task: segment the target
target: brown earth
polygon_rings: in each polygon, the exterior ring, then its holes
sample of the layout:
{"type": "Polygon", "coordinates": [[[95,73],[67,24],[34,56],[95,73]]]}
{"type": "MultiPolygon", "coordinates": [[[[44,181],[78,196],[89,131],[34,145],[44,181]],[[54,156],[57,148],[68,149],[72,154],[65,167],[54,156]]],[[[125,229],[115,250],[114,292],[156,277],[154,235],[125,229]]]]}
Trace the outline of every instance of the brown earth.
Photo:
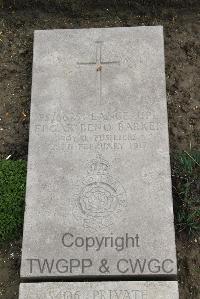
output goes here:
{"type": "MultiPolygon", "coordinates": [[[[183,150],[187,151],[199,149],[200,139],[200,109],[199,105],[200,101],[199,91],[200,87],[200,4],[193,8],[175,8],[167,7],[154,10],[139,5],[133,9],[119,6],[85,9],[78,13],[70,11],[49,11],[36,8],[32,9],[7,10],[3,9],[0,12],[0,158],[4,159],[10,155],[12,159],[27,159],[27,153],[29,118],[31,86],[31,78],[33,35],[34,29],[69,28],[100,27],[148,25],[164,25],[165,41],[166,73],[170,142],[171,152],[183,150]]],[[[199,240],[194,237],[189,240],[182,234],[177,234],[177,246],[179,265],[180,299],[200,299],[199,283],[200,279],[199,270],[200,265],[199,256],[199,240]]],[[[20,242],[16,242],[0,248],[0,298],[9,299],[17,298],[19,278],[20,242]]]]}
{"type": "Polygon", "coordinates": [[[21,243],[22,242],[18,241],[17,242],[13,242],[8,245],[5,245],[0,248],[0,298],[3,299],[14,299],[18,298],[19,280],[20,256],[21,258],[21,243]]]}

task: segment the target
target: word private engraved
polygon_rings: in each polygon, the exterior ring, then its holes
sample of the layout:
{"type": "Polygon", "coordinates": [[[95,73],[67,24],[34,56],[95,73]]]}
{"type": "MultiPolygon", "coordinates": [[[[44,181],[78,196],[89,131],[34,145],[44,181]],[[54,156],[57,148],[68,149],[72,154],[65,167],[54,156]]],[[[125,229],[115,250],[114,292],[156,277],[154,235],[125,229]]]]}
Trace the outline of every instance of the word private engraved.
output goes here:
{"type": "Polygon", "coordinates": [[[78,189],[75,195],[74,204],[73,214],[79,221],[82,220],[82,223],[85,228],[90,228],[94,230],[100,230],[113,224],[113,222],[120,218],[119,215],[125,208],[127,205],[127,199],[125,190],[119,181],[118,181],[111,176],[109,172],[110,166],[109,162],[105,160],[102,156],[98,154],[96,159],[90,161],[87,165],[87,176],[81,180],[79,184],[78,189]]]}
{"type": "Polygon", "coordinates": [[[102,104],[102,78],[103,66],[106,65],[110,65],[115,64],[119,65],[121,63],[118,61],[103,61],[102,58],[102,47],[103,41],[96,41],[96,61],[88,62],[78,62],[77,65],[82,66],[95,66],[98,78],[98,91],[100,104],[102,104]]]}
{"type": "Polygon", "coordinates": [[[146,290],[128,289],[130,290],[125,289],[115,290],[117,289],[112,289],[108,290],[104,289],[95,289],[97,290],[86,291],[88,292],[83,292],[80,290],[68,290],[64,291],[62,290],[58,292],[55,295],[55,290],[52,290],[49,294],[51,299],[147,299],[147,292],[146,290]]]}

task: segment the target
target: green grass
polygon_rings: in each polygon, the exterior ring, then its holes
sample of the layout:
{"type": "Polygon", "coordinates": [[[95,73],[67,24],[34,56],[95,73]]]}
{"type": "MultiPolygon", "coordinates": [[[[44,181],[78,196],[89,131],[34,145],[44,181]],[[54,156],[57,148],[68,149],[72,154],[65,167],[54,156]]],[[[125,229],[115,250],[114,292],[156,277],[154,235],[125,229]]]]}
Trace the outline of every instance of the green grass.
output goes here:
{"type": "Polygon", "coordinates": [[[21,160],[15,161],[11,161],[2,160],[0,163],[0,243],[6,242],[18,238],[22,234],[23,220],[25,191],[26,175],[26,162],[21,160]]]}
{"type": "Polygon", "coordinates": [[[178,234],[183,231],[190,235],[199,235],[200,231],[200,152],[183,152],[183,153],[175,155],[172,160],[172,169],[173,191],[175,214],[175,222],[178,234]]]}

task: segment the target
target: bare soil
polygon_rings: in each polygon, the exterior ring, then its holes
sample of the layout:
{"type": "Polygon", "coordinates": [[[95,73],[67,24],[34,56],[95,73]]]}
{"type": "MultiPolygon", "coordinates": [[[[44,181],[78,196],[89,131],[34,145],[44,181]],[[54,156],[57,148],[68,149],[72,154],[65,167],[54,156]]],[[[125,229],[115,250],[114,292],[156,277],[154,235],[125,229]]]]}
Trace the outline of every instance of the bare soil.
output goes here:
{"type": "Polygon", "coordinates": [[[19,285],[20,281],[19,276],[20,263],[21,253],[21,243],[20,241],[16,241],[6,245],[2,246],[0,249],[0,298],[5,299],[14,299],[18,298],[19,285]]]}
{"type": "MultiPolygon", "coordinates": [[[[45,10],[41,8],[10,10],[1,9],[0,14],[0,158],[5,160],[10,154],[12,159],[27,159],[27,154],[31,85],[32,54],[33,42],[33,31],[37,29],[102,27],[121,26],[154,25],[164,25],[168,109],[170,141],[171,152],[184,150],[188,151],[198,149],[200,144],[200,97],[199,93],[200,89],[200,4],[195,7],[191,7],[186,9],[178,7],[174,8],[168,7],[152,10],[140,5],[133,9],[119,6],[85,9],[78,13],[65,10],[59,11],[45,10]]],[[[199,248],[199,239],[193,237],[189,239],[182,234],[177,234],[177,248],[179,264],[180,299],[200,299],[199,283],[200,279],[199,269],[200,265],[199,248]]],[[[19,241],[0,248],[0,298],[9,299],[18,298],[19,269],[21,246],[19,241]]]]}

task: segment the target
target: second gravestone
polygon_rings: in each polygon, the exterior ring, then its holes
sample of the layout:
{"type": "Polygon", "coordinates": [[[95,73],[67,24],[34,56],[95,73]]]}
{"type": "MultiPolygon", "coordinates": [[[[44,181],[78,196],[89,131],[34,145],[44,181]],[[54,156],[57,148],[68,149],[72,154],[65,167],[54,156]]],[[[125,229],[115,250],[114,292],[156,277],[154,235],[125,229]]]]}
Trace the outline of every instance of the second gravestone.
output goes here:
{"type": "Polygon", "coordinates": [[[167,113],[165,87],[163,39],[162,27],[140,27],[136,28],[122,28],[36,31],[34,43],[33,77],[27,186],[21,274],[22,278],[38,278],[80,276],[132,276],[165,277],[172,278],[176,276],[176,261],[170,174],[167,113]]]}
{"type": "Polygon", "coordinates": [[[65,282],[43,283],[29,283],[21,284],[20,289],[20,299],[88,299],[178,299],[178,289],[177,282],[169,281],[156,282],[134,281],[121,281],[113,282],[115,281],[109,282],[65,282]]]}

